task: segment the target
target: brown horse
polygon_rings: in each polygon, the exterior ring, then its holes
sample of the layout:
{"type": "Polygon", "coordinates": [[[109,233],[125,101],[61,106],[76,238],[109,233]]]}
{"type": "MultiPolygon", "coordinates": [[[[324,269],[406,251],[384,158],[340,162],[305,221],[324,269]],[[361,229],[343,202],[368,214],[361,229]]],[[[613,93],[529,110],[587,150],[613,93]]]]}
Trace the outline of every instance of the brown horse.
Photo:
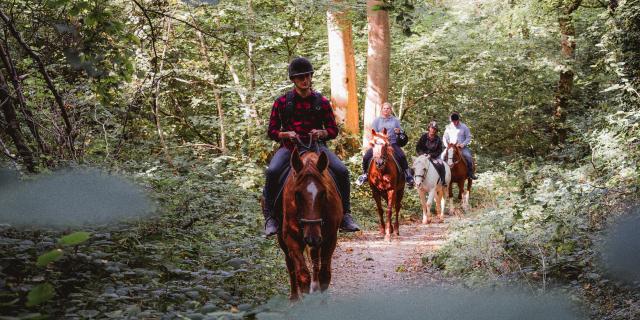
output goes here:
{"type": "Polygon", "coordinates": [[[297,300],[304,294],[318,290],[323,291],[327,289],[331,280],[331,259],[336,246],[338,228],[343,216],[343,208],[339,193],[328,171],[329,161],[327,155],[323,152],[319,155],[313,152],[307,152],[300,156],[296,148],[292,153],[290,161],[292,169],[286,180],[282,197],[282,227],[278,234],[278,241],[285,255],[286,263],[290,279],[290,300],[297,300]],[[304,256],[305,247],[310,247],[310,259],[312,263],[312,274],[310,275],[304,256]]]}
{"type": "MultiPolygon", "coordinates": [[[[451,169],[451,183],[449,183],[449,196],[453,195],[452,190],[454,182],[458,187],[458,199],[460,199],[464,210],[469,210],[469,197],[472,185],[472,180],[468,176],[467,164],[459,147],[453,143],[449,143],[445,153],[445,160],[451,169]],[[465,180],[467,183],[467,191],[464,190],[465,180]]],[[[451,196],[450,208],[453,208],[452,203],[452,198],[451,196]]]]}
{"type": "Polygon", "coordinates": [[[372,137],[369,143],[373,150],[373,157],[369,166],[368,173],[368,180],[377,206],[377,210],[379,217],[379,227],[380,233],[385,235],[385,240],[390,240],[391,233],[399,236],[399,212],[401,208],[401,203],[404,191],[405,177],[400,171],[393,156],[393,151],[388,138],[386,128],[380,134],[372,129],[372,137]],[[385,223],[381,201],[382,197],[386,200],[387,206],[386,212],[387,218],[385,223]],[[391,224],[392,214],[395,207],[395,221],[394,225],[391,224]]]}

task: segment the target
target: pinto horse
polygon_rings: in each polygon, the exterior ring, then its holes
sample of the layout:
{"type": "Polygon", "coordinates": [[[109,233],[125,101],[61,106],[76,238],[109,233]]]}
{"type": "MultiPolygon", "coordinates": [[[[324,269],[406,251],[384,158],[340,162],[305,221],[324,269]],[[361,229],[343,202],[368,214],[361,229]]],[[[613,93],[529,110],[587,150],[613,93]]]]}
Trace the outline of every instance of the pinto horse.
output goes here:
{"type": "Polygon", "coordinates": [[[472,179],[468,177],[467,164],[459,147],[453,143],[449,143],[445,153],[445,160],[451,169],[451,182],[449,185],[449,195],[452,195],[452,189],[454,182],[458,187],[458,199],[460,199],[464,210],[469,210],[469,197],[472,185],[472,179]],[[467,191],[464,190],[465,180],[467,183],[467,191]]]}
{"type": "Polygon", "coordinates": [[[306,152],[301,157],[296,148],[292,151],[290,162],[292,169],[285,183],[282,196],[282,227],[278,234],[278,242],[284,253],[290,280],[290,300],[297,300],[304,294],[318,290],[325,291],[329,286],[331,279],[331,260],[337,241],[337,232],[343,216],[343,209],[341,199],[335,184],[328,171],[329,159],[325,153],[306,152]],[[310,274],[304,256],[304,252],[306,247],[310,248],[309,252],[312,265],[312,273],[310,274]]]}
{"type": "MultiPolygon", "coordinates": [[[[418,191],[422,207],[423,215],[422,223],[427,224],[431,223],[431,206],[435,197],[435,208],[439,223],[444,221],[444,215],[446,199],[449,198],[450,202],[450,209],[452,204],[448,189],[442,185],[439,175],[434,165],[428,155],[424,154],[414,159],[413,164],[414,169],[415,187],[418,191]]],[[[448,166],[445,166],[445,180],[446,184],[450,184],[451,178],[451,172],[448,166]]]]}
{"type": "Polygon", "coordinates": [[[376,204],[379,217],[379,228],[380,234],[385,234],[385,240],[390,240],[391,233],[399,236],[399,213],[404,192],[405,176],[401,173],[393,155],[393,150],[388,138],[386,128],[380,133],[372,129],[372,136],[369,143],[373,150],[373,156],[368,169],[368,180],[376,204]],[[387,218],[385,223],[381,201],[382,197],[386,200],[387,206],[386,212],[387,218]],[[391,225],[392,213],[395,208],[395,223],[391,225]]]}

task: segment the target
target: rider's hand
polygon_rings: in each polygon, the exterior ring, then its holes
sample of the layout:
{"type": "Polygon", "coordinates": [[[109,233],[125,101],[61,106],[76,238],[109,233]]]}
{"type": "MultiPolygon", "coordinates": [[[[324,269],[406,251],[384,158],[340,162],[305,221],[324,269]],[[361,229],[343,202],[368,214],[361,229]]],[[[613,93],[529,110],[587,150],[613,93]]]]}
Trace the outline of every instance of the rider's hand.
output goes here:
{"type": "Polygon", "coordinates": [[[399,129],[401,128],[394,128],[394,132],[397,134],[399,134],[401,130],[399,129]]]}
{"type": "Polygon", "coordinates": [[[456,144],[458,146],[456,147],[463,148],[464,148],[464,145],[460,143],[456,144]]]}
{"type": "Polygon", "coordinates": [[[285,132],[280,132],[280,138],[283,139],[288,139],[292,140],[296,138],[297,135],[295,131],[283,131],[285,132]]]}
{"type": "Polygon", "coordinates": [[[323,138],[325,138],[328,134],[326,130],[324,130],[313,129],[310,133],[313,139],[315,140],[323,138]]]}

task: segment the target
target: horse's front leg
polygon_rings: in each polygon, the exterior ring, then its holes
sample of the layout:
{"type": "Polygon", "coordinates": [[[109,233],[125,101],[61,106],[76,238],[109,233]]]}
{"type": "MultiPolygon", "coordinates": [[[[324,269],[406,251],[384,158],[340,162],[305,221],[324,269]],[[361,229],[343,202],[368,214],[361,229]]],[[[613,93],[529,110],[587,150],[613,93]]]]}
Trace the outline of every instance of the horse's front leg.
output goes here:
{"type": "Polygon", "coordinates": [[[312,276],[310,288],[310,293],[316,292],[316,291],[320,290],[319,276],[321,268],[321,247],[311,247],[310,251],[312,266],[312,276]]]}
{"type": "Polygon", "coordinates": [[[426,198],[426,194],[424,189],[420,188],[419,191],[419,196],[421,203],[422,211],[423,215],[422,224],[428,224],[431,222],[430,219],[430,209],[427,203],[426,198]]]}
{"type": "Polygon", "coordinates": [[[443,188],[439,186],[435,186],[435,205],[436,215],[438,216],[438,220],[440,221],[444,221],[444,209],[443,188]]]}
{"type": "Polygon", "coordinates": [[[321,291],[324,291],[328,289],[331,279],[331,270],[332,256],[336,247],[337,239],[336,237],[333,237],[325,240],[322,246],[321,255],[321,267],[319,276],[320,288],[321,291]]]}
{"type": "Polygon", "coordinates": [[[300,245],[300,242],[290,238],[292,240],[288,242],[289,252],[289,256],[293,263],[295,271],[296,281],[298,286],[299,294],[301,295],[308,294],[310,289],[311,276],[307,267],[305,259],[303,254],[304,246],[300,245]]]}
{"type": "Polygon", "coordinates": [[[387,204],[386,217],[387,219],[385,225],[385,240],[390,240],[390,236],[393,231],[392,228],[391,218],[392,219],[393,206],[395,202],[395,192],[394,190],[390,190],[388,191],[387,192],[387,204]]]}
{"type": "Polygon", "coordinates": [[[379,229],[380,235],[384,235],[385,231],[384,223],[383,212],[380,193],[377,191],[373,191],[373,196],[376,204],[378,216],[379,216],[379,229]]]}
{"type": "Polygon", "coordinates": [[[293,261],[289,255],[289,250],[286,245],[281,235],[278,235],[278,241],[280,246],[283,251],[285,256],[285,260],[289,276],[290,284],[290,292],[289,299],[292,301],[298,300],[299,296],[297,280],[296,275],[295,266],[293,261]]]}

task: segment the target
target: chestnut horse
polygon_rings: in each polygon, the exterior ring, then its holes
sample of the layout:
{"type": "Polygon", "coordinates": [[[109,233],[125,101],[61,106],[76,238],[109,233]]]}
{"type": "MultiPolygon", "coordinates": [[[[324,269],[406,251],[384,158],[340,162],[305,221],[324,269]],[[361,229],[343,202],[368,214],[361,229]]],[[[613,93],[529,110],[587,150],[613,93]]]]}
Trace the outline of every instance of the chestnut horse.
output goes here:
{"type": "Polygon", "coordinates": [[[335,184],[328,171],[329,159],[323,151],[319,155],[314,152],[307,152],[300,156],[296,148],[292,151],[290,162],[292,169],[286,180],[282,195],[282,227],[278,234],[278,242],[284,253],[290,280],[290,300],[297,300],[304,294],[318,290],[323,291],[327,289],[331,280],[331,259],[336,246],[338,229],[343,216],[343,209],[341,199],[335,184]],[[310,275],[304,256],[305,247],[310,247],[310,259],[312,263],[312,274],[310,275]]]}
{"type": "Polygon", "coordinates": [[[467,164],[459,147],[453,143],[449,143],[445,153],[445,160],[451,169],[451,182],[449,185],[449,195],[453,196],[452,189],[454,182],[458,187],[458,199],[460,199],[464,210],[469,210],[469,197],[472,185],[472,179],[468,177],[467,164]],[[467,191],[464,190],[465,180],[467,183],[467,191]]]}
{"type": "Polygon", "coordinates": [[[385,240],[390,240],[391,233],[399,236],[399,212],[401,208],[401,201],[403,197],[405,181],[405,176],[400,171],[393,155],[393,149],[388,138],[386,128],[380,133],[372,129],[372,136],[369,143],[373,150],[373,156],[368,169],[368,181],[377,206],[377,210],[379,217],[379,227],[380,233],[385,235],[385,240]],[[387,206],[386,212],[387,218],[385,223],[381,201],[382,197],[386,200],[387,206]],[[391,224],[393,209],[395,209],[395,221],[394,225],[391,224]]]}

